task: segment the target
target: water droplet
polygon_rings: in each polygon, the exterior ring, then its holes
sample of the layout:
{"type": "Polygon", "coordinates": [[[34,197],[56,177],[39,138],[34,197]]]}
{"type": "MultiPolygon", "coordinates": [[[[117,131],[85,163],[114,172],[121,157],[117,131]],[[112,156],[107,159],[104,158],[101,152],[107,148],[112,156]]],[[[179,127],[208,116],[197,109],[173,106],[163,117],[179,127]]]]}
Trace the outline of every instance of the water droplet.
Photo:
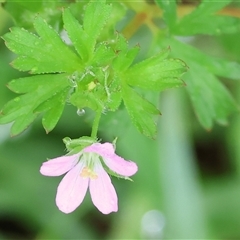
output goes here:
{"type": "Polygon", "coordinates": [[[78,109],[77,112],[78,117],[79,116],[83,116],[85,114],[85,110],[83,109],[78,109]]]}

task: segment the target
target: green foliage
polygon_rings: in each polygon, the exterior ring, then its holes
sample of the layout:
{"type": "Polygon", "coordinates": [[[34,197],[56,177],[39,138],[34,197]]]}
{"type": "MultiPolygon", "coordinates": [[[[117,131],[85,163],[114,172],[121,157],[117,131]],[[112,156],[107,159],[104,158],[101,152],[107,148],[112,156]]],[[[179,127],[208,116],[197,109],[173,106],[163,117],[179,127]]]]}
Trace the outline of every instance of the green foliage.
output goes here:
{"type": "Polygon", "coordinates": [[[240,73],[240,64],[233,62],[229,62],[223,59],[211,57],[201,52],[195,48],[171,38],[164,44],[170,44],[172,46],[174,54],[181,56],[184,61],[188,62],[189,70],[185,76],[186,88],[188,92],[197,116],[203,127],[207,129],[212,129],[214,119],[221,124],[227,124],[227,117],[232,113],[237,111],[238,109],[237,105],[230,93],[223,84],[219,81],[215,75],[234,79],[238,80],[240,73]]]}
{"type": "Polygon", "coordinates": [[[229,92],[223,84],[212,74],[206,69],[198,66],[200,65],[193,63],[190,66],[192,71],[186,78],[186,82],[188,86],[187,90],[188,90],[190,96],[197,115],[201,124],[207,129],[211,129],[213,126],[213,120],[215,120],[221,124],[227,124],[227,118],[232,112],[237,111],[237,106],[233,98],[229,92]],[[200,77],[195,77],[198,75],[200,77]]]}
{"type": "Polygon", "coordinates": [[[160,113],[158,109],[152,104],[145,99],[140,96],[139,94],[129,87],[127,86],[123,86],[122,91],[122,96],[124,100],[124,103],[131,119],[136,128],[142,133],[147,136],[153,139],[156,135],[156,126],[155,122],[152,117],[152,115],[159,115],[160,113]]]}
{"type": "Polygon", "coordinates": [[[12,127],[11,132],[12,135],[17,135],[28,127],[33,121],[37,116],[40,112],[45,111],[45,114],[43,118],[43,124],[47,132],[51,131],[55,126],[57,122],[61,115],[66,99],[69,88],[69,82],[68,78],[66,74],[55,74],[53,75],[48,74],[44,75],[39,75],[13,80],[8,85],[11,90],[18,93],[26,93],[19,96],[8,102],[3,108],[1,112],[0,120],[0,124],[2,124],[10,122],[15,121],[12,127]]]}
{"type": "Polygon", "coordinates": [[[41,73],[70,72],[79,67],[79,60],[77,56],[69,49],[59,37],[57,33],[41,18],[36,18],[34,25],[36,30],[40,37],[21,28],[16,27],[12,28],[10,33],[5,34],[3,38],[5,41],[8,48],[15,53],[19,55],[17,59],[13,61],[13,66],[19,70],[24,71],[30,71],[30,73],[40,74],[41,73]]]}
{"type": "Polygon", "coordinates": [[[239,110],[237,104],[228,89],[219,81],[217,77],[224,77],[228,79],[240,80],[240,64],[235,62],[228,61],[224,59],[210,56],[204,53],[192,46],[186,44],[175,38],[174,35],[180,36],[200,34],[218,35],[225,33],[232,33],[239,32],[240,27],[240,23],[239,19],[232,17],[219,15],[216,13],[232,1],[211,2],[203,0],[190,14],[186,15],[176,23],[176,20],[174,13],[174,9],[170,10],[168,2],[174,5],[175,1],[157,1],[157,3],[164,11],[163,17],[172,36],[158,36],[162,46],[166,46],[170,45],[173,50],[172,52],[173,56],[181,56],[181,59],[188,63],[189,70],[184,79],[186,83],[186,88],[194,108],[194,110],[202,126],[207,129],[211,129],[213,126],[213,122],[216,121],[221,124],[227,124],[227,119],[230,114],[239,110]]]}
{"type": "Polygon", "coordinates": [[[109,5],[104,4],[103,2],[99,1],[100,2],[96,2],[93,4],[89,4],[87,9],[86,7],[85,15],[83,23],[83,27],[85,31],[85,32],[88,36],[87,47],[90,51],[90,54],[92,54],[98,37],[103,28],[106,23],[106,22],[109,17],[111,10],[111,6],[109,5]]]}
{"type": "Polygon", "coordinates": [[[19,56],[13,62],[13,66],[21,71],[30,71],[30,74],[42,74],[13,81],[9,83],[9,88],[17,93],[24,93],[19,97],[15,98],[4,106],[0,119],[0,123],[14,122],[11,132],[13,136],[23,131],[40,113],[44,113],[42,121],[44,127],[47,132],[51,131],[56,125],[62,113],[66,101],[80,109],[89,108],[97,112],[116,111],[123,100],[132,121],[139,131],[149,137],[154,137],[157,128],[151,115],[160,113],[155,107],[135,92],[130,86],[135,86],[145,89],[161,91],[169,88],[183,86],[183,82],[179,78],[186,70],[186,65],[179,59],[167,59],[169,49],[139,63],[132,65],[139,51],[139,45],[129,49],[126,39],[121,34],[115,34],[112,39],[107,39],[101,42],[97,41],[111,14],[112,5],[107,4],[103,1],[87,3],[82,24],[76,19],[68,8],[63,11],[63,24],[73,47],[69,46],[62,40],[57,32],[41,17],[36,17],[33,24],[37,35],[21,28],[15,27],[3,37],[8,48],[19,56]]]}
{"type": "MultiPolygon", "coordinates": [[[[2,5],[13,16],[17,25],[29,30],[18,28],[12,28],[12,32],[4,36],[7,45],[18,56],[13,65],[21,71],[31,71],[31,76],[12,80],[7,87],[19,95],[3,107],[0,116],[0,124],[13,122],[12,135],[16,135],[23,130],[38,116],[43,117],[42,122],[47,132],[52,130],[60,117],[65,104],[71,104],[80,109],[88,107],[96,111],[103,110],[100,127],[100,135],[105,140],[110,141],[117,136],[119,153],[130,160],[137,161],[140,170],[134,179],[134,184],[127,184],[112,180],[116,187],[122,209],[121,213],[112,215],[109,224],[114,224],[110,231],[101,232],[94,224],[86,224],[86,215],[90,223],[102,219],[94,212],[90,201],[85,201],[76,213],[68,216],[59,213],[53,201],[58,180],[52,182],[36,173],[43,159],[58,156],[63,149],[58,144],[59,136],[81,134],[86,134],[86,121],[92,114],[87,111],[85,117],[78,117],[74,108],[67,108],[55,133],[46,137],[34,129],[28,134],[10,141],[1,142],[1,151],[0,171],[2,185],[0,201],[1,213],[17,223],[23,223],[27,231],[24,237],[12,232],[15,238],[27,239],[32,236],[39,236],[43,239],[96,239],[100,238],[123,239],[152,238],[144,232],[144,227],[139,231],[139,219],[143,219],[151,208],[160,210],[168,224],[163,227],[163,235],[155,238],[210,239],[229,239],[239,236],[240,215],[239,208],[240,124],[239,114],[232,117],[230,126],[226,128],[218,126],[206,133],[196,125],[192,128],[195,119],[190,112],[189,101],[184,93],[185,89],[188,94],[201,125],[208,129],[213,127],[214,121],[225,125],[229,115],[238,110],[233,94],[239,99],[240,64],[233,60],[239,60],[239,19],[228,16],[223,16],[216,13],[232,1],[223,0],[215,1],[201,1],[201,6],[181,19],[176,15],[177,1],[171,0],[155,0],[156,4],[139,2],[134,6],[148,6],[138,15],[155,16],[149,9],[157,10],[158,5],[163,10],[161,19],[149,19],[130,40],[130,43],[142,43],[131,48],[125,38],[119,33],[114,33],[116,22],[124,18],[119,29],[125,24],[131,23],[132,11],[125,15],[126,1],[107,3],[112,3],[110,12],[106,19],[99,22],[99,27],[104,21],[104,26],[95,33],[93,42],[89,42],[87,31],[84,27],[84,10],[87,6],[85,1],[80,1],[76,4],[69,4],[75,1],[7,1],[2,5]],[[192,134],[196,146],[208,150],[214,145],[214,170],[208,166],[207,171],[197,167],[192,152],[192,134]],[[155,142],[143,137],[131,126],[128,116],[139,131],[152,138],[156,135],[155,119],[161,114],[155,105],[158,92],[171,87],[184,86],[177,91],[169,91],[161,96],[161,109],[163,116],[159,122],[159,133],[155,142]],[[65,44],[58,35],[63,25],[72,43],[65,44]],[[152,23],[153,41],[145,37],[150,23],[152,23]],[[150,49],[153,56],[141,62],[137,62],[146,52],[150,49]],[[164,29],[157,29],[156,24],[161,23],[165,22],[164,29]],[[188,72],[180,79],[186,68],[185,61],[188,66],[188,72]],[[65,9],[60,8],[63,3],[70,7],[65,9]],[[190,35],[190,38],[174,37],[190,35]],[[170,57],[177,57],[184,61],[179,61],[170,57]],[[129,230],[129,223],[135,226],[129,230]],[[50,213],[53,221],[48,221],[50,213]],[[33,25],[40,26],[34,30],[33,25]]],[[[65,138],[64,142],[71,155],[78,152],[84,147],[95,142],[97,138],[83,137],[78,139],[65,138]]],[[[0,65],[2,81],[15,78],[17,73],[4,66],[13,56],[1,47],[0,65]]],[[[1,104],[13,94],[4,93],[3,82],[1,88],[1,104]]],[[[3,140],[7,127],[1,126],[1,140],[3,140]]],[[[9,238],[8,232],[0,231],[1,238],[9,238]]],[[[105,5],[96,1],[100,10],[105,9],[105,5]]],[[[4,22],[0,13],[0,29],[4,22]]],[[[240,5],[235,0],[233,4],[240,5]]]]}
{"type": "Polygon", "coordinates": [[[217,35],[227,33],[234,33],[239,31],[240,27],[240,19],[228,16],[220,16],[215,13],[231,2],[231,0],[221,1],[215,2],[213,1],[211,2],[207,0],[203,0],[195,10],[182,18],[175,28],[174,34],[179,35],[189,35],[202,34],[217,35]]]}
{"type": "Polygon", "coordinates": [[[162,91],[169,88],[179,87],[184,85],[179,76],[185,72],[187,67],[185,63],[178,59],[170,59],[172,58],[166,59],[169,53],[169,49],[166,49],[158,54],[139,63],[128,69],[125,74],[126,81],[131,85],[145,89],[156,91],[162,91]],[[156,74],[157,71],[160,74],[156,74]]]}
{"type": "Polygon", "coordinates": [[[57,25],[59,23],[59,19],[61,16],[61,8],[68,6],[67,1],[46,1],[42,0],[28,1],[21,1],[7,0],[3,5],[5,10],[10,13],[10,14],[13,19],[16,26],[22,27],[33,30],[33,22],[37,15],[43,18],[49,23],[53,25],[57,25]]]}
{"type": "Polygon", "coordinates": [[[67,151],[69,152],[68,155],[72,155],[78,153],[84,149],[86,147],[96,142],[96,139],[90,138],[92,137],[84,136],[77,139],[72,139],[68,137],[65,137],[63,140],[63,141],[66,146],[67,151]]]}
{"type": "Polygon", "coordinates": [[[158,6],[163,9],[163,19],[168,27],[168,28],[170,32],[174,29],[177,19],[176,8],[177,10],[177,5],[175,0],[168,1],[164,0],[155,0],[158,6]]]}

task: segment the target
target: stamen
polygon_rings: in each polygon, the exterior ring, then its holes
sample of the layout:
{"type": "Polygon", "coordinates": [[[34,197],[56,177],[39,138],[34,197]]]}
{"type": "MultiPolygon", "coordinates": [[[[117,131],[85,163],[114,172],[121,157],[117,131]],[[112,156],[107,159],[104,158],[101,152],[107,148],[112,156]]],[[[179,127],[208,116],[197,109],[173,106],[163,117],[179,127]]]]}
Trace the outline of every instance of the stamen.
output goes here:
{"type": "Polygon", "coordinates": [[[82,172],[80,174],[81,177],[86,178],[97,179],[98,177],[98,175],[93,171],[89,168],[88,167],[84,167],[82,170],[82,172]]]}

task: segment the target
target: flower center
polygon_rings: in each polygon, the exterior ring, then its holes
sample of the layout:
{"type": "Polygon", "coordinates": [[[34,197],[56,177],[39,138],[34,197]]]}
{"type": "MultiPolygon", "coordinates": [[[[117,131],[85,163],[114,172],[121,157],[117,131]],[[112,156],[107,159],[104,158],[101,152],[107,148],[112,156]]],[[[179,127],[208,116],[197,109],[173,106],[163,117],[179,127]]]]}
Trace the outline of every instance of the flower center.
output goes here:
{"type": "Polygon", "coordinates": [[[83,168],[81,173],[80,174],[81,177],[86,178],[88,177],[92,179],[97,179],[98,177],[98,175],[92,170],[86,166],[86,167],[83,168]]]}

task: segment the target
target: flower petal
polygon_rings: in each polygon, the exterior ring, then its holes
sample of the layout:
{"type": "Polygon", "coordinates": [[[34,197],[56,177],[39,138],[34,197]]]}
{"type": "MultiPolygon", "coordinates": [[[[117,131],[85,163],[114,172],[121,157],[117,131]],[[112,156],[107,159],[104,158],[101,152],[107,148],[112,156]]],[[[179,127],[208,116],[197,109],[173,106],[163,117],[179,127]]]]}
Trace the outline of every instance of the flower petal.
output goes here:
{"type": "Polygon", "coordinates": [[[60,183],[57,190],[56,203],[56,204],[61,211],[65,213],[69,213],[75,210],[82,202],[85,196],[88,187],[89,179],[90,178],[84,178],[80,176],[80,174],[85,164],[84,162],[80,162],[66,174],[60,183]]]}
{"type": "Polygon", "coordinates": [[[80,153],[69,156],[64,156],[52,159],[49,160],[43,163],[40,169],[40,173],[43,175],[50,176],[59,176],[67,172],[71,169],[77,164],[80,154],[78,154],[80,153]]]}
{"type": "Polygon", "coordinates": [[[93,152],[98,154],[103,157],[104,163],[113,171],[123,176],[131,176],[137,172],[138,169],[137,164],[131,161],[127,161],[121,157],[116,154],[115,154],[113,145],[110,143],[106,143],[102,144],[98,143],[94,143],[83,150],[86,152],[93,152]]]}
{"type": "Polygon", "coordinates": [[[100,162],[99,163],[95,163],[94,172],[99,176],[95,179],[90,179],[89,188],[91,196],[92,201],[93,203],[98,209],[100,211],[104,214],[108,214],[112,212],[117,212],[118,208],[118,200],[116,192],[111,182],[110,178],[103,168],[100,162]]]}

